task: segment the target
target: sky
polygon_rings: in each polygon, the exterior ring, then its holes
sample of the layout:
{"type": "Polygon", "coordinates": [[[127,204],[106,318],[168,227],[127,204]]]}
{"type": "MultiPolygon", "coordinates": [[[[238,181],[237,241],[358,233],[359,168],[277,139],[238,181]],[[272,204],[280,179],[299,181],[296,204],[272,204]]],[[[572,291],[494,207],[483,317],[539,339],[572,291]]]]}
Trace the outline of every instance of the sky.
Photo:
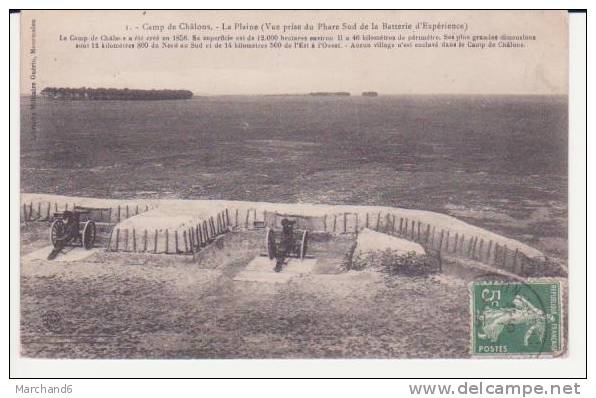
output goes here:
{"type": "MultiPolygon", "coordinates": [[[[31,76],[32,19],[35,19],[35,82],[39,91],[44,87],[98,87],[148,89],[188,89],[199,95],[299,94],[315,91],[348,91],[354,93],[372,90],[384,94],[567,94],[568,41],[566,12],[553,11],[369,11],[365,12],[335,11],[146,11],[93,12],[85,11],[54,11],[26,12],[21,18],[21,87],[23,94],[29,93],[32,81],[31,76]],[[154,26],[195,22],[219,27],[224,23],[242,23],[260,25],[267,22],[283,25],[323,22],[327,24],[355,23],[415,23],[419,21],[467,23],[468,29],[464,34],[496,34],[535,35],[537,39],[523,49],[480,49],[476,48],[450,49],[299,49],[295,50],[255,49],[74,49],[75,42],[60,37],[102,35],[156,34],[154,30],[142,29],[143,24],[154,26]]],[[[360,33],[398,35],[400,31],[368,30],[360,33]]],[[[231,35],[252,33],[245,31],[230,31],[231,35]]],[[[180,34],[202,34],[198,31],[185,31],[180,34]]],[[[428,31],[416,31],[418,35],[433,33],[428,31]]],[[[294,31],[285,33],[299,35],[304,33],[294,31]]],[[[413,31],[401,31],[406,37],[413,31]]],[[[442,30],[433,32],[442,36],[442,30]]]]}

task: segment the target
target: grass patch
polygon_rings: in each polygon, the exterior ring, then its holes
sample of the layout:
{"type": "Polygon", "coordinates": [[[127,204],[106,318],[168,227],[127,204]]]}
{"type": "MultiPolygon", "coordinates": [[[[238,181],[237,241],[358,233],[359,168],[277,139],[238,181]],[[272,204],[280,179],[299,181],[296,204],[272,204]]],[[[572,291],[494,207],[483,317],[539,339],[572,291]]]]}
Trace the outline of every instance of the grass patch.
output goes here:
{"type": "Polygon", "coordinates": [[[440,261],[437,257],[429,255],[419,255],[414,252],[410,252],[404,253],[389,249],[381,251],[376,251],[355,255],[349,263],[349,269],[354,270],[374,269],[392,275],[421,276],[430,275],[440,271],[440,261]]]}

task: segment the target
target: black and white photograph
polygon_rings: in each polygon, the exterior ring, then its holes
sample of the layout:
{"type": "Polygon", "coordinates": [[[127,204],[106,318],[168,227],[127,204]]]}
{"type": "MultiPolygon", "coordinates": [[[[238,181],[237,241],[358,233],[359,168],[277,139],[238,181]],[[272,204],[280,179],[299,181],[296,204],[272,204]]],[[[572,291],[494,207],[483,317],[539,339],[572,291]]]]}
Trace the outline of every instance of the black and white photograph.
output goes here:
{"type": "Polygon", "coordinates": [[[205,10],[24,11],[20,14],[20,264],[11,264],[11,272],[18,274],[18,337],[18,356],[26,360],[170,360],[355,359],[499,361],[563,361],[574,342],[569,331],[570,271],[585,264],[569,264],[569,13],[557,10],[245,11],[205,10]]]}

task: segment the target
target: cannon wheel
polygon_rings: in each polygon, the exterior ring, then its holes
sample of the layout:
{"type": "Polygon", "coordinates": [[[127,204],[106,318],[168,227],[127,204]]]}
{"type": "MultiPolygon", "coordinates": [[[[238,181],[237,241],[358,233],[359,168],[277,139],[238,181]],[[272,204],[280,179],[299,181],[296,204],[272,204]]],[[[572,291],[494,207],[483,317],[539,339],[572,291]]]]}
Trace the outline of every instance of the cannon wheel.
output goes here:
{"type": "Polygon", "coordinates": [[[85,222],[82,234],[82,245],[85,249],[89,250],[89,249],[93,248],[95,242],[96,236],[96,224],[92,221],[85,222]]]}
{"type": "Polygon", "coordinates": [[[65,230],[65,226],[64,222],[60,219],[57,219],[52,222],[50,229],[50,241],[53,247],[56,247],[56,243],[57,239],[63,237],[65,230]]]}
{"type": "Polygon", "coordinates": [[[273,230],[268,228],[266,237],[267,251],[268,255],[271,260],[275,258],[277,250],[276,249],[275,234],[273,230]]]}
{"type": "Polygon", "coordinates": [[[299,257],[301,260],[305,258],[307,247],[307,231],[303,231],[301,243],[300,248],[299,257]]]}

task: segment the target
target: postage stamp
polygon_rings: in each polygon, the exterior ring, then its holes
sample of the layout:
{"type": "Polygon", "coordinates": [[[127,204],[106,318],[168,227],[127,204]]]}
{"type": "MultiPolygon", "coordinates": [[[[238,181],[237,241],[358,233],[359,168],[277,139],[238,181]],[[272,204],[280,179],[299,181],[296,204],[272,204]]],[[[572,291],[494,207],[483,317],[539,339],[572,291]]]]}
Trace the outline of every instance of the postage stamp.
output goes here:
{"type": "Polygon", "coordinates": [[[541,355],[554,356],[561,353],[563,340],[562,331],[561,283],[555,282],[473,282],[471,286],[472,332],[472,356],[510,356],[515,355],[528,356],[541,355]]]}

